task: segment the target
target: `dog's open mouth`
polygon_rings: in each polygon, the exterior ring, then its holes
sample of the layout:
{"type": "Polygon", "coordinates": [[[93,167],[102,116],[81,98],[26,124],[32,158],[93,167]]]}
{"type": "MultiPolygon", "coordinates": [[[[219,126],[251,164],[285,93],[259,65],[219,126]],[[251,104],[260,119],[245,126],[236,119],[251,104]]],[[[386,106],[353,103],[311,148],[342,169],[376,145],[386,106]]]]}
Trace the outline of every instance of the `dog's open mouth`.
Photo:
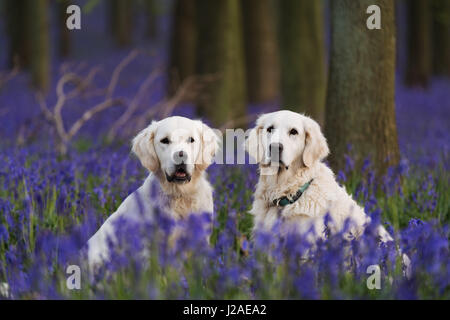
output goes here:
{"type": "Polygon", "coordinates": [[[191,175],[187,172],[185,163],[180,165],[176,165],[174,173],[171,175],[169,176],[166,172],[166,177],[169,183],[170,182],[180,183],[189,182],[191,179],[191,175]]]}

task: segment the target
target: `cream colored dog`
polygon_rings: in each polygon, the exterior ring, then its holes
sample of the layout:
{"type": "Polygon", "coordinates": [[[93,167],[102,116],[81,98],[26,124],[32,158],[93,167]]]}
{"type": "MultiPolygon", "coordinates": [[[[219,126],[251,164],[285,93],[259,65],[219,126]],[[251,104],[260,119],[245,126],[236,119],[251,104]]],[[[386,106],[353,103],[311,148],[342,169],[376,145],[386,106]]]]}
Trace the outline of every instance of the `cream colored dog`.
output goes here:
{"type": "Polygon", "coordinates": [[[214,155],[218,148],[218,138],[212,130],[200,121],[174,116],[157,122],[153,122],[135,137],[132,144],[132,151],[137,155],[143,166],[149,170],[150,174],[141,187],[127,197],[117,210],[105,222],[88,242],[88,260],[91,267],[108,258],[108,237],[114,242],[114,223],[120,218],[124,218],[130,221],[138,222],[152,219],[154,211],[154,204],[150,198],[152,183],[156,180],[159,190],[159,200],[166,212],[175,220],[185,219],[191,214],[208,212],[213,213],[213,206],[212,187],[205,177],[205,170],[211,163],[214,155]]]}
{"type": "MultiPolygon", "coordinates": [[[[336,232],[342,229],[347,218],[351,218],[353,224],[346,234],[348,238],[358,237],[363,231],[365,225],[371,220],[364,211],[336,181],[333,172],[322,161],[330,152],[325,138],[321,132],[319,125],[312,119],[303,115],[289,111],[278,111],[260,116],[256,123],[256,127],[251,130],[246,141],[246,149],[251,157],[255,159],[260,168],[260,177],[256,187],[253,204],[251,212],[254,216],[254,231],[270,231],[276,222],[280,221],[281,233],[295,230],[305,234],[313,229],[314,233],[308,233],[308,239],[313,240],[324,235],[325,230],[324,217],[329,211],[332,221],[328,227],[331,232],[336,232]]],[[[393,240],[383,227],[379,225],[378,232],[382,241],[393,240]]]]}

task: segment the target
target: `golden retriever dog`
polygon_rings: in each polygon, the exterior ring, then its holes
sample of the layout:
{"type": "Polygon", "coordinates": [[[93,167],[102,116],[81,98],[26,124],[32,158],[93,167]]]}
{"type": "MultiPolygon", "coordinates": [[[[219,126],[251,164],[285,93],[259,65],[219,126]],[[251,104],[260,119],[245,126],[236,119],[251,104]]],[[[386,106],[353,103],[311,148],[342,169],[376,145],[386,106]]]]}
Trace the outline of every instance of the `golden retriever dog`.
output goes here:
{"type": "Polygon", "coordinates": [[[174,116],[152,123],[134,138],[132,144],[132,151],[139,159],[141,164],[151,172],[141,187],[127,197],[119,207],[104,223],[101,227],[88,241],[88,260],[91,267],[102,262],[109,257],[108,238],[114,241],[114,224],[120,217],[134,222],[148,219],[151,220],[154,213],[154,200],[150,199],[152,185],[157,182],[159,198],[158,203],[162,204],[163,209],[175,220],[185,219],[191,214],[213,212],[213,204],[212,187],[206,178],[205,170],[211,163],[218,148],[218,138],[211,128],[199,121],[182,117],[174,116]]]}
{"type": "MultiPolygon", "coordinates": [[[[280,229],[282,233],[294,230],[308,235],[308,239],[312,241],[318,237],[324,237],[325,233],[324,217],[329,212],[331,219],[327,229],[331,232],[337,232],[343,229],[346,218],[351,218],[352,224],[345,236],[350,239],[358,237],[363,231],[365,226],[370,220],[364,211],[336,181],[332,170],[323,163],[324,158],[329,154],[329,148],[317,122],[308,117],[291,111],[278,111],[260,116],[257,120],[256,127],[250,131],[246,141],[246,149],[250,156],[259,164],[260,174],[255,193],[251,212],[254,216],[254,231],[270,231],[276,222],[280,223],[280,229]]],[[[377,230],[382,241],[389,241],[393,239],[382,225],[377,230]]]]}

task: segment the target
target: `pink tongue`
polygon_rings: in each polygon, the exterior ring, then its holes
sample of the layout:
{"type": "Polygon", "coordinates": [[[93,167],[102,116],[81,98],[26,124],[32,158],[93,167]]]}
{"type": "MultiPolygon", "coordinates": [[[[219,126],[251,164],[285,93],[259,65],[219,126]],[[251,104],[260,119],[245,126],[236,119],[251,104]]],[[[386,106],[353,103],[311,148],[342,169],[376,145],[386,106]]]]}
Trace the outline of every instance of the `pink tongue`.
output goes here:
{"type": "Polygon", "coordinates": [[[177,172],[174,174],[178,177],[182,177],[186,176],[186,173],[182,172],[177,172]]]}

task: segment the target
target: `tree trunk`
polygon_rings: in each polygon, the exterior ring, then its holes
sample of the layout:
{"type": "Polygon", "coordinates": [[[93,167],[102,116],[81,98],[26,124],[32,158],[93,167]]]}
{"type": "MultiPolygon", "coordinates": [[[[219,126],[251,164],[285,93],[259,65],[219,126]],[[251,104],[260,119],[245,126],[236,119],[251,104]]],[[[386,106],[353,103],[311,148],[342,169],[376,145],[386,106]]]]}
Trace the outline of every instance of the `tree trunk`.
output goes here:
{"type": "Polygon", "coordinates": [[[199,102],[198,112],[211,120],[213,124],[217,126],[235,118],[242,117],[246,111],[246,84],[242,33],[241,6],[238,0],[217,1],[205,0],[198,0],[197,22],[198,22],[197,69],[199,75],[212,75],[217,78],[206,88],[206,98],[199,102]]]}
{"type": "Polygon", "coordinates": [[[197,39],[196,20],[196,4],[195,0],[176,0],[174,10],[171,43],[169,77],[169,94],[173,94],[184,79],[195,74],[196,64],[196,43],[197,39]]]}
{"type": "Polygon", "coordinates": [[[281,70],[281,87],[283,107],[308,114],[320,123],[323,122],[325,104],[326,84],[323,9],[322,1],[300,0],[279,0],[280,10],[279,26],[280,30],[281,70]]]}
{"type": "Polygon", "coordinates": [[[378,173],[383,173],[389,165],[398,164],[399,156],[395,115],[394,91],[395,65],[395,45],[396,39],[394,3],[392,0],[334,0],[329,3],[331,7],[331,44],[330,71],[327,96],[325,133],[329,143],[331,152],[330,163],[335,170],[344,169],[344,155],[348,150],[348,144],[352,146],[351,157],[359,164],[366,158],[370,156],[378,173]],[[381,29],[369,30],[366,26],[366,20],[369,15],[365,13],[368,6],[375,4],[381,8],[381,29]]]}
{"type": "Polygon", "coordinates": [[[5,7],[7,23],[6,27],[9,38],[9,65],[11,68],[15,66],[26,68],[30,67],[31,51],[31,38],[29,34],[30,30],[29,24],[30,22],[30,16],[29,18],[30,11],[28,8],[30,5],[30,0],[24,0],[20,1],[14,0],[5,0],[5,7]]]}
{"type": "Polygon", "coordinates": [[[64,57],[68,57],[70,55],[71,47],[70,30],[67,28],[66,23],[68,16],[66,11],[69,5],[70,5],[70,1],[66,0],[62,0],[57,3],[58,7],[58,11],[59,31],[59,52],[60,56],[64,57]]]}
{"type": "Polygon", "coordinates": [[[157,38],[158,34],[158,5],[156,1],[157,0],[146,0],[145,3],[145,8],[147,20],[147,31],[146,33],[147,37],[153,40],[157,38]]]}
{"type": "Polygon", "coordinates": [[[110,18],[111,30],[113,34],[116,44],[120,47],[125,47],[130,45],[132,41],[132,20],[133,0],[110,0],[110,18]]]}
{"type": "Polygon", "coordinates": [[[408,86],[416,86],[427,87],[432,68],[431,59],[431,51],[432,47],[431,38],[432,34],[431,29],[431,4],[429,0],[410,0],[407,2],[408,10],[408,34],[407,38],[408,44],[408,55],[406,77],[405,81],[408,86]]]}
{"type": "Polygon", "coordinates": [[[280,79],[279,74],[278,45],[276,35],[276,30],[274,16],[274,7],[271,0],[246,0],[242,2],[243,8],[243,14],[245,45],[245,50],[248,98],[249,102],[254,103],[259,103],[274,102],[279,96],[279,83],[280,79]]]}
{"type": "Polygon", "coordinates": [[[433,3],[433,67],[433,73],[439,75],[450,76],[450,0],[434,0],[433,3]]]}
{"type": "Polygon", "coordinates": [[[49,31],[48,0],[34,0],[30,2],[30,31],[32,52],[31,61],[31,72],[33,85],[38,89],[44,91],[48,89],[50,81],[50,54],[49,31]]]}

